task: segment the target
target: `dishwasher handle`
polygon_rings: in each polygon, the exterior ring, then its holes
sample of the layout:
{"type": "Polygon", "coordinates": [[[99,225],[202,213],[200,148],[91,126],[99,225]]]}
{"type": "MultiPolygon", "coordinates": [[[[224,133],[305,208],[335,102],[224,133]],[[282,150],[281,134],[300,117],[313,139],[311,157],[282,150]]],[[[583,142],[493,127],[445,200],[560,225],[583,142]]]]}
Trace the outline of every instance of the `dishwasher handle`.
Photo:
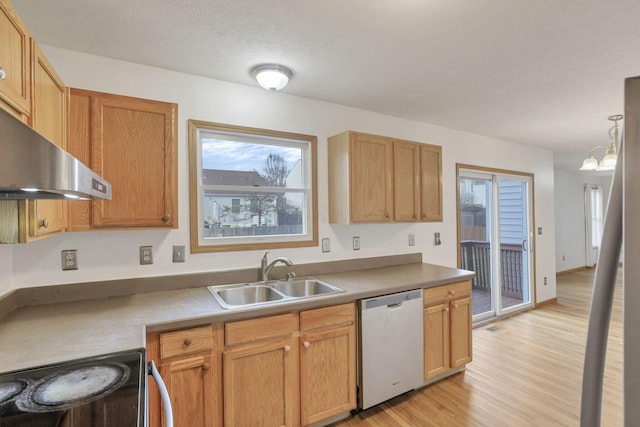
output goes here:
{"type": "Polygon", "coordinates": [[[418,299],[422,299],[422,289],[418,289],[411,291],[393,294],[362,300],[361,301],[361,309],[366,310],[386,306],[389,310],[402,308],[404,302],[418,299]]]}

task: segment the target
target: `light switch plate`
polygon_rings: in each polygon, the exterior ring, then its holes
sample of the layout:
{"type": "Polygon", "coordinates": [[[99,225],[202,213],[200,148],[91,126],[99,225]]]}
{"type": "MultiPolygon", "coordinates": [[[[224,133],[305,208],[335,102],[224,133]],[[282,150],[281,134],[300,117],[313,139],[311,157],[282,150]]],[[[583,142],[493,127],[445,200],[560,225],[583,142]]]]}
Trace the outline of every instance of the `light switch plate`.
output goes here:
{"type": "Polygon", "coordinates": [[[354,236],[352,240],[353,244],[353,250],[360,250],[360,237],[358,236],[354,236]]]}
{"type": "Polygon", "coordinates": [[[185,247],[184,245],[176,246],[174,244],[173,249],[173,255],[172,259],[174,263],[181,262],[185,262],[185,247]]]}
{"type": "Polygon", "coordinates": [[[411,246],[415,246],[415,234],[411,233],[408,236],[408,245],[411,246]]]}
{"type": "Polygon", "coordinates": [[[323,238],[322,241],[322,251],[323,253],[328,252],[330,252],[330,239],[328,238],[323,238]]]}

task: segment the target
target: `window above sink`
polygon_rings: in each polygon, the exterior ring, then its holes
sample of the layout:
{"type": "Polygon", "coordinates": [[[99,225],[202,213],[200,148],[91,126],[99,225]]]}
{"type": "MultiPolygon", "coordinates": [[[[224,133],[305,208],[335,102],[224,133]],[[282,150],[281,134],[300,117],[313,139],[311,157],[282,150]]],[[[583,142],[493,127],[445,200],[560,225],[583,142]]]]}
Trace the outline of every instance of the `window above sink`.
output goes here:
{"type": "Polygon", "coordinates": [[[317,203],[317,168],[316,164],[317,140],[314,136],[189,120],[190,171],[190,204],[191,252],[206,252],[311,246],[318,246],[317,203]]]}

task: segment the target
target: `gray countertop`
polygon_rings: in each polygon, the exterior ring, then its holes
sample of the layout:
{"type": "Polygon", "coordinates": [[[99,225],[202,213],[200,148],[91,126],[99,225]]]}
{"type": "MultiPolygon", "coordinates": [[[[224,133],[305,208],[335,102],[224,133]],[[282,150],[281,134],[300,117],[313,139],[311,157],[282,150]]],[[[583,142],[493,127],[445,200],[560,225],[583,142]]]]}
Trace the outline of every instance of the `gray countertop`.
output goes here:
{"type": "Polygon", "coordinates": [[[344,293],[241,309],[227,310],[220,307],[206,287],[164,291],[99,299],[22,307],[14,311],[0,321],[0,372],[6,372],[114,352],[145,347],[146,332],[199,325],[207,323],[243,319],[344,303],[370,297],[419,288],[427,288],[469,279],[473,276],[473,272],[452,268],[422,263],[415,263],[381,268],[317,275],[312,276],[343,289],[344,293]]]}

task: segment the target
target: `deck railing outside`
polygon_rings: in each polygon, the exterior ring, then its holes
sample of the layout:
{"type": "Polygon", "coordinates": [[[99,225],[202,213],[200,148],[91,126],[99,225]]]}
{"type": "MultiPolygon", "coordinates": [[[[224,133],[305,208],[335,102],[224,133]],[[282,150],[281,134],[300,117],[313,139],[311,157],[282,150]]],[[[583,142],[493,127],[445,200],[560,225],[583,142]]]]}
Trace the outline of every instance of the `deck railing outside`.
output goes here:
{"type": "MultiPolygon", "coordinates": [[[[490,243],[486,241],[466,240],[461,242],[461,259],[462,263],[461,268],[474,271],[476,274],[472,281],[472,288],[482,290],[489,290],[491,281],[490,256],[490,243]]],[[[502,295],[508,297],[522,299],[523,295],[522,286],[522,246],[515,244],[501,244],[501,269],[502,295]]]]}

